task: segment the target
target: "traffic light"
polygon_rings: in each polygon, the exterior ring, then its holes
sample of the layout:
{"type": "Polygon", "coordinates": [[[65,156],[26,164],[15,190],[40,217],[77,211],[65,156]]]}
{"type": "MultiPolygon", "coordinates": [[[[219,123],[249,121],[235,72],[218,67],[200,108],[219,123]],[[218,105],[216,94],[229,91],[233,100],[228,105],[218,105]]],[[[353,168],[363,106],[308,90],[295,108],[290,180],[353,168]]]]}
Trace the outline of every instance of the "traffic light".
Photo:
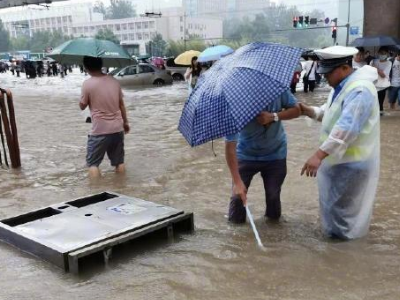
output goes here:
{"type": "Polygon", "coordinates": [[[332,38],[335,39],[337,38],[337,28],[338,27],[334,26],[332,28],[332,38]]]}
{"type": "Polygon", "coordinates": [[[297,17],[293,17],[293,27],[296,28],[297,28],[298,22],[298,21],[297,17]]]}
{"type": "Polygon", "coordinates": [[[298,21],[298,27],[300,28],[304,27],[303,26],[304,17],[303,16],[299,16],[298,21]]]}
{"type": "Polygon", "coordinates": [[[304,19],[305,28],[306,27],[308,27],[310,22],[309,16],[305,16],[304,19]]]}

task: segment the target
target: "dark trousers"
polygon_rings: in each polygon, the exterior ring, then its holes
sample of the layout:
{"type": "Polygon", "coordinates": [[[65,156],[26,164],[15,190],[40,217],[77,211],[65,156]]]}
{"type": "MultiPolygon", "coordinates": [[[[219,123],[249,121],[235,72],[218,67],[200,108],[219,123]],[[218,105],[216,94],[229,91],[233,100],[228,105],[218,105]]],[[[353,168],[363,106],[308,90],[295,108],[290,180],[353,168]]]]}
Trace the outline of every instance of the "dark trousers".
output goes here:
{"type": "MultiPolygon", "coordinates": [[[[286,159],[282,160],[268,161],[264,162],[260,161],[239,161],[239,172],[243,182],[248,189],[254,176],[258,173],[260,173],[263,180],[266,203],[266,209],[265,216],[272,219],[279,219],[281,215],[281,202],[280,200],[281,188],[287,173],[286,159]]],[[[246,221],[246,210],[239,196],[233,195],[230,202],[229,209],[229,221],[236,223],[242,223],[246,221]]]]}
{"type": "Polygon", "coordinates": [[[304,86],[304,92],[307,93],[308,91],[313,92],[316,84],[316,81],[314,80],[306,80],[303,82],[304,86]]]}
{"type": "Polygon", "coordinates": [[[380,112],[383,112],[384,111],[384,107],[383,106],[386,95],[386,93],[387,89],[382,90],[378,91],[378,95],[380,110],[380,112]]]}
{"type": "Polygon", "coordinates": [[[292,94],[295,94],[296,92],[296,87],[297,83],[291,83],[290,88],[292,94]]]}

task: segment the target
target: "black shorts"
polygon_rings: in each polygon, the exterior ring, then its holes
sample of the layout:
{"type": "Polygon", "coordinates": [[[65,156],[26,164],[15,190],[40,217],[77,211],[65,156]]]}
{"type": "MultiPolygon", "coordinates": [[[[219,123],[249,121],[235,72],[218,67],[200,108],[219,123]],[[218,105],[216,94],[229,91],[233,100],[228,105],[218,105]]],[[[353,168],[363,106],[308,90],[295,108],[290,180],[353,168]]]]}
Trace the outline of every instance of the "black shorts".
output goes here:
{"type": "Polygon", "coordinates": [[[110,159],[111,165],[116,167],[124,162],[124,132],[119,132],[117,133],[101,135],[88,135],[87,152],[86,160],[88,168],[93,166],[98,167],[101,163],[106,152],[109,159],[110,159]]]}

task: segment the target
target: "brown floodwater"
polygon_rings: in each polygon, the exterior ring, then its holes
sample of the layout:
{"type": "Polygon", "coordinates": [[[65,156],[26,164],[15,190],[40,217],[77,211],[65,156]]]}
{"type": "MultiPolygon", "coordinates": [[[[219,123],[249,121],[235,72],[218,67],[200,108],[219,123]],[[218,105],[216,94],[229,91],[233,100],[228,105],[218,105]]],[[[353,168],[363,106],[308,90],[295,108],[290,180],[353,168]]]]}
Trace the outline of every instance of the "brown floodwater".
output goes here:
{"type": "MultiPolygon", "coordinates": [[[[123,90],[132,130],[126,137],[126,176],[116,176],[106,159],[101,166],[104,178],[95,183],[88,181],[85,165],[86,138],[90,125],[85,123],[78,107],[81,86],[84,76],[75,70],[64,79],[43,77],[31,80],[0,74],[0,86],[13,88],[23,167],[18,171],[0,170],[0,218],[16,215],[48,205],[107,190],[194,212],[196,231],[192,234],[184,235],[171,242],[146,242],[112,260],[106,268],[92,266],[80,276],[74,276],[4,243],[0,243],[0,299],[147,299],[280,299],[306,300],[347,299],[351,300],[400,299],[400,111],[396,111],[381,119],[381,173],[374,213],[369,235],[362,239],[349,242],[336,242],[325,238],[321,233],[318,215],[318,193],[315,179],[300,177],[301,166],[317,147],[319,124],[309,126],[303,118],[285,122],[289,142],[288,174],[282,190],[283,221],[277,224],[265,222],[263,216],[265,207],[261,177],[255,178],[249,192],[249,202],[261,239],[267,250],[261,252],[256,244],[250,225],[236,226],[229,224],[226,218],[231,182],[224,158],[224,142],[220,140],[214,143],[216,158],[209,144],[191,149],[177,130],[177,125],[187,92],[186,85],[182,84],[157,88],[152,87],[135,90],[123,90]]],[[[299,100],[311,103],[323,104],[328,92],[327,87],[310,94],[297,93],[299,100]]]]}

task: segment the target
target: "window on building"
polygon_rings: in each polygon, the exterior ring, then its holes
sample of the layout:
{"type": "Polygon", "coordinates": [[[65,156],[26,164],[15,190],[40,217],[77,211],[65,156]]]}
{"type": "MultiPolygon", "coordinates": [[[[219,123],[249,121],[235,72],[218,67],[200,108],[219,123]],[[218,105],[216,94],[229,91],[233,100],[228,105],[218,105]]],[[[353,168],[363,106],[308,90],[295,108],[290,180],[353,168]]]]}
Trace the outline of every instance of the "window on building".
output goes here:
{"type": "Polygon", "coordinates": [[[155,27],[155,22],[153,21],[151,22],[149,22],[149,28],[154,29],[155,27]]]}
{"type": "Polygon", "coordinates": [[[180,16],[180,22],[183,22],[183,16],[180,16]]]}
{"type": "Polygon", "coordinates": [[[120,31],[121,29],[120,24],[116,24],[115,27],[117,31],[120,31]]]}
{"type": "Polygon", "coordinates": [[[148,33],[144,33],[144,38],[142,39],[147,40],[151,39],[150,38],[149,34],[148,33]]]}
{"type": "Polygon", "coordinates": [[[67,16],[63,16],[63,18],[62,19],[65,24],[67,21],[67,16]]]}
{"type": "Polygon", "coordinates": [[[140,23],[136,23],[136,27],[137,29],[141,29],[142,28],[142,24],[139,22],[140,23]]]}
{"type": "Polygon", "coordinates": [[[144,29],[148,29],[149,25],[148,22],[143,22],[143,27],[144,29]]]}
{"type": "Polygon", "coordinates": [[[135,36],[132,32],[130,35],[129,33],[129,40],[135,40],[135,36]]]}
{"type": "Polygon", "coordinates": [[[137,33],[137,40],[142,40],[142,33],[137,33]]]}
{"type": "Polygon", "coordinates": [[[183,32],[183,26],[180,26],[180,32],[183,32]]]}
{"type": "Polygon", "coordinates": [[[71,24],[72,22],[72,16],[68,16],[68,20],[71,24]]]}
{"type": "Polygon", "coordinates": [[[136,24],[132,23],[129,23],[129,29],[132,30],[136,27],[134,25],[136,24]]]}
{"type": "Polygon", "coordinates": [[[62,18],[61,17],[57,17],[57,23],[60,24],[61,24],[62,20],[62,18]]]}
{"type": "Polygon", "coordinates": [[[113,30],[113,26],[114,25],[110,24],[106,26],[108,27],[107,28],[111,30],[113,30]]]}
{"type": "Polygon", "coordinates": [[[122,30],[126,31],[127,29],[127,24],[123,24],[121,25],[122,29],[122,30]]]}
{"type": "Polygon", "coordinates": [[[66,35],[68,32],[68,27],[66,26],[63,27],[63,31],[66,35]]]}
{"type": "Polygon", "coordinates": [[[128,35],[127,34],[123,34],[122,37],[123,42],[124,41],[128,40],[128,35]]]}

